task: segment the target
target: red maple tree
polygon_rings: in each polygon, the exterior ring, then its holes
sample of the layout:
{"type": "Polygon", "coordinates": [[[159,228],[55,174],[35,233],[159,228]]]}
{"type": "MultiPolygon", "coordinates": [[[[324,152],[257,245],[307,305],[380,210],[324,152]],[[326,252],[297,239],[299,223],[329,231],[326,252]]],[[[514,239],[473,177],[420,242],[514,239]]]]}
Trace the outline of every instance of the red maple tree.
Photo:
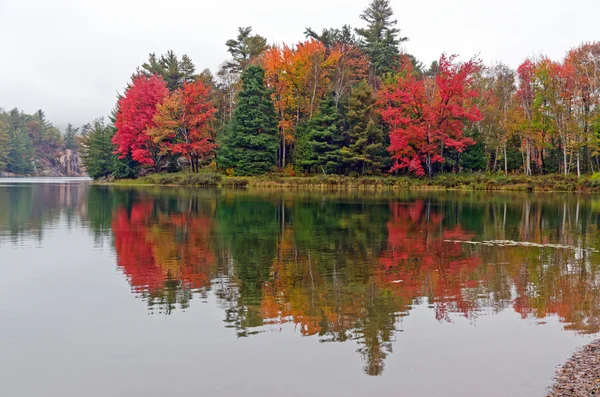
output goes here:
{"type": "Polygon", "coordinates": [[[199,159],[205,157],[218,146],[213,141],[213,134],[212,121],[217,110],[212,104],[210,98],[210,89],[201,82],[186,83],[183,88],[173,92],[161,103],[157,107],[158,111],[154,117],[155,127],[150,129],[148,133],[152,138],[154,143],[163,147],[164,154],[170,152],[177,155],[185,156],[188,160],[191,170],[197,172],[199,168],[199,159]]]}
{"type": "Polygon", "coordinates": [[[116,152],[122,159],[131,154],[132,159],[142,164],[151,165],[158,169],[160,165],[160,161],[164,153],[148,134],[148,130],[154,126],[154,116],[157,110],[157,106],[168,94],[168,89],[164,80],[156,75],[149,77],[141,75],[134,79],[132,85],[118,101],[118,110],[115,125],[117,129],[112,141],[116,146],[116,152]]]}
{"type": "Polygon", "coordinates": [[[439,62],[439,73],[433,78],[417,78],[409,62],[405,62],[397,81],[384,87],[380,94],[380,102],[383,106],[381,113],[383,119],[390,129],[390,145],[388,149],[394,161],[392,171],[406,169],[420,176],[433,174],[435,163],[444,162],[443,152],[447,147],[462,152],[466,147],[475,143],[472,139],[464,135],[465,123],[478,121],[483,116],[472,100],[478,96],[477,91],[471,88],[474,75],[480,68],[479,62],[473,59],[458,65],[454,64],[455,56],[442,55],[439,62]]]}

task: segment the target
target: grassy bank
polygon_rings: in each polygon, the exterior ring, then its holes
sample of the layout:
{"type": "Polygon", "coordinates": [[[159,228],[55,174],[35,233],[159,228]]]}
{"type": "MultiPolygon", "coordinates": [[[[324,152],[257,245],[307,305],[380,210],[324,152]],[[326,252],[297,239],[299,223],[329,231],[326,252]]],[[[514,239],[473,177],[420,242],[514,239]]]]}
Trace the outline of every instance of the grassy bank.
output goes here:
{"type": "Polygon", "coordinates": [[[233,177],[211,172],[204,172],[196,174],[184,172],[168,174],[153,174],[133,180],[118,180],[104,183],[119,185],[190,186],[199,187],[255,187],[288,188],[341,189],[413,189],[417,190],[434,189],[474,190],[541,191],[572,192],[600,192],[600,175],[582,177],[557,175],[530,176],[518,175],[486,174],[449,174],[439,175],[432,178],[419,178],[406,176],[352,177],[333,175],[319,175],[304,177],[293,177],[278,175],[269,175],[250,177],[233,177]]]}

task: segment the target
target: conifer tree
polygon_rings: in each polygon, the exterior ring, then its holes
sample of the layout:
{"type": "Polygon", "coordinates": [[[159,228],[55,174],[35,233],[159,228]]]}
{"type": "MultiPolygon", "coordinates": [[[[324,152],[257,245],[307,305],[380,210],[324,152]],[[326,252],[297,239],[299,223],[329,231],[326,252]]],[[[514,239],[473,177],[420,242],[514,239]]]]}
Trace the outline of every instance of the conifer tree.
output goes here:
{"type": "Polygon", "coordinates": [[[16,174],[26,175],[33,173],[33,159],[34,151],[32,143],[27,130],[23,128],[19,128],[11,131],[10,138],[9,165],[8,170],[16,174]]]}
{"type": "Polygon", "coordinates": [[[278,146],[277,123],[274,105],[270,97],[270,93],[265,84],[264,75],[264,69],[258,66],[250,66],[241,74],[242,88],[239,94],[238,103],[234,113],[231,131],[221,144],[218,157],[220,166],[227,168],[235,168],[235,175],[251,175],[262,174],[272,170],[276,163],[278,146]]]}
{"type": "Polygon", "coordinates": [[[363,44],[363,48],[370,58],[373,67],[376,74],[380,76],[385,73],[393,71],[398,65],[400,52],[399,45],[403,42],[407,41],[408,37],[400,37],[400,29],[396,28],[397,20],[392,20],[393,12],[389,0],[373,0],[360,16],[361,19],[367,22],[367,28],[356,29],[356,33],[362,38],[363,44]]]}
{"type": "Polygon", "coordinates": [[[307,122],[304,128],[300,131],[299,148],[296,158],[297,165],[310,172],[335,173],[342,173],[344,170],[344,161],[341,149],[344,145],[344,137],[341,130],[341,124],[339,115],[332,95],[327,95],[321,102],[319,114],[315,116],[307,122]]]}
{"type": "Polygon", "coordinates": [[[114,148],[112,141],[114,130],[111,126],[107,126],[102,118],[95,120],[91,128],[82,138],[83,154],[82,159],[88,173],[92,178],[96,179],[109,176],[113,173],[113,165],[117,156],[113,154],[114,148]]]}
{"type": "Polygon", "coordinates": [[[77,143],[77,136],[79,128],[74,128],[72,124],[68,123],[67,127],[63,136],[63,144],[65,149],[67,149],[76,150],[78,146],[77,143]]]}
{"type": "Polygon", "coordinates": [[[380,174],[383,170],[388,156],[385,143],[385,135],[378,122],[378,117],[374,107],[376,101],[373,90],[365,80],[356,85],[352,91],[346,107],[347,137],[347,145],[342,151],[349,171],[355,172],[364,175],[380,174]]]}
{"type": "Polygon", "coordinates": [[[238,35],[236,39],[231,39],[226,42],[227,50],[232,56],[233,60],[228,62],[223,67],[233,73],[241,73],[249,65],[251,60],[259,55],[267,49],[267,42],[266,38],[257,34],[252,35],[252,27],[240,27],[238,30],[238,35]]]}
{"type": "Polygon", "coordinates": [[[8,165],[9,159],[9,143],[10,139],[9,132],[9,125],[2,120],[0,120],[0,172],[6,171],[8,165]]]}

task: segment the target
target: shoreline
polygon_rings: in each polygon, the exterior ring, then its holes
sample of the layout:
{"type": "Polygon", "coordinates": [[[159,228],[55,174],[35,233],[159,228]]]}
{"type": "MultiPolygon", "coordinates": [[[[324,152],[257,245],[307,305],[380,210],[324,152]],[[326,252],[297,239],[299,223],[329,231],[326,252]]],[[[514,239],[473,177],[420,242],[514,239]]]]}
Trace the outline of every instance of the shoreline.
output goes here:
{"type": "Polygon", "coordinates": [[[600,338],[582,348],[576,352],[561,366],[557,370],[555,376],[555,382],[548,392],[547,397],[584,397],[596,395],[600,395],[600,338]]]}
{"type": "Polygon", "coordinates": [[[388,190],[427,190],[492,191],[550,192],[600,193],[600,179],[589,176],[577,177],[573,175],[564,176],[555,174],[534,176],[490,174],[444,174],[429,178],[420,178],[408,176],[366,176],[356,177],[333,175],[295,176],[271,175],[242,177],[228,176],[212,172],[189,173],[185,172],[168,174],[152,174],[136,179],[110,180],[102,180],[94,182],[103,185],[128,186],[175,186],[229,188],[263,188],[286,189],[343,190],[363,190],[367,191],[388,190]]]}

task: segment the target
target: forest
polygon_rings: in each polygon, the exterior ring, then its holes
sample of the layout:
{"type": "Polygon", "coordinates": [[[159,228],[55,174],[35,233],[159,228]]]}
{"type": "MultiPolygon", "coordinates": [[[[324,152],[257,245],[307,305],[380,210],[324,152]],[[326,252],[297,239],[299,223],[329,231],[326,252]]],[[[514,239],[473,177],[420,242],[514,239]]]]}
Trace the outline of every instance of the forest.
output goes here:
{"type": "Polygon", "coordinates": [[[20,175],[42,175],[53,167],[61,167],[58,163],[60,156],[69,150],[77,153],[82,134],[86,135],[90,128],[89,124],[82,126],[77,128],[70,124],[62,132],[50,122],[43,111],[39,110],[32,114],[26,114],[16,108],[6,111],[0,108],[0,174],[5,173],[20,175]]]}
{"type": "MultiPolygon", "coordinates": [[[[584,43],[567,51],[563,59],[554,60],[542,55],[525,59],[516,70],[502,63],[486,64],[476,57],[464,59],[452,54],[444,54],[427,66],[401,48],[409,38],[402,35],[389,0],[373,0],[360,15],[363,27],[306,28],[304,41],[292,44],[273,45],[250,27],[240,27],[236,35],[225,43],[230,57],[214,75],[209,69],[199,70],[187,55],[153,53],[134,72],[107,121],[99,117],[79,133],[75,143],[81,148],[85,167],[92,178],[134,178],[151,173],[216,171],[229,176],[275,174],[285,176],[332,175],[366,176],[391,175],[433,176],[438,174],[480,172],[531,175],[557,174],[582,176],[600,171],[600,42],[584,43]]],[[[18,163],[32,154],[19,140],[37,140],[30,127],[7,123],[8,113],[0,116],[0,139],[11,143],[0,145],[0,170],[4,167],[13,172],[25,173],[18,163]],[[26,149],[28,155],[17,154],[26,149]]]]}

